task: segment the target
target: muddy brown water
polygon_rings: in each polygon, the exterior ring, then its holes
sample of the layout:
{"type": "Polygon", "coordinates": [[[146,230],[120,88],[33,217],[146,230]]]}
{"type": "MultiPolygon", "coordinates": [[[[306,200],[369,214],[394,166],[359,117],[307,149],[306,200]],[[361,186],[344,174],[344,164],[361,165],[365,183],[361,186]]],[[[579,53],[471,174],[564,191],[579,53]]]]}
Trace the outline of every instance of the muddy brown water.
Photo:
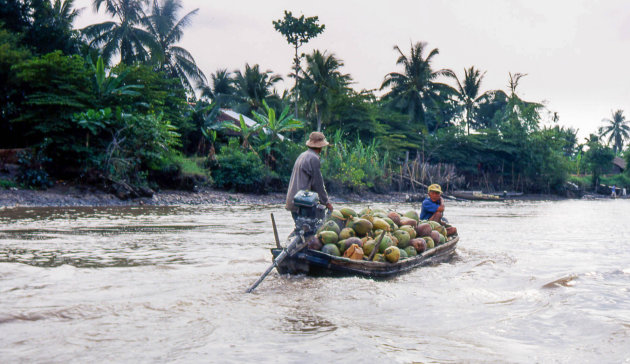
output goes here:
{"type": "MultiPolygon", "coordinates": [[[[291,219],[281,206],[209,206],[85,208],[0,208],[0,362],[335,362],[495,362],[499,363],[566,362],[630,363],[630,200],[581,201],[448,203],[447,216],[459,229],[461,238],[456,256],[451,262],[419,269],[387,281],[352,278],[281,277],[274,271],[252,295],[243,293],[271,263],[269,250],[274,244],[269,214],[275,214],[281,238],[291,232],[291,219]]],[[[373,205],[403,211],[413,208],[413,204],[373,205]]]]}

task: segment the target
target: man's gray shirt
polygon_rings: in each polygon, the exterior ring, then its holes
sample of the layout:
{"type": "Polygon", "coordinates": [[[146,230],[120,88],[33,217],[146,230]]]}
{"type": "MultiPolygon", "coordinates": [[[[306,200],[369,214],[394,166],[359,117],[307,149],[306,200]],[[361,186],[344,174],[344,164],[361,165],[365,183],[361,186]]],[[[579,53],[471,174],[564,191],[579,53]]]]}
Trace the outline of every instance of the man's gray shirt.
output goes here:
{"type": "Polygon", "coordinates": [[[328,201],[328,196],[324,184],[320,168],[320,159],[316,152],[309,148],[308,150],[299,155],[294,165],[288,189],[286,201],[286,209],[293,212],[298,212],[293,203],[293,199],[296,193],[301,190],[309,190],[318,193],[321,204],[327,205],[328,201]]]}

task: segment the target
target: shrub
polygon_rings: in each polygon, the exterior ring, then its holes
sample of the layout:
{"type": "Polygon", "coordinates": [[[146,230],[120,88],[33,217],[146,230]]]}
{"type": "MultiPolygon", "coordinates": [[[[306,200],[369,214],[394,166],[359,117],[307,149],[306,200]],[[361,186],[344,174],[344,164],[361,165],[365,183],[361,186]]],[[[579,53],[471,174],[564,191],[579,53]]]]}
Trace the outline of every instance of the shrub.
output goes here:
{"type": "Polygon", "coordinates": [[[12,180],[6,179],[0,179],[0,189],[8,189],[15,188],[19,187],[19,184],[12,180]]]}
{"type": "Polygon", "coordinates": [[[52,187],[53,183],[49,178],[49,174],[44,168],[44,164],[48,163],[52,160],[46,156],[43,151],[47,143],[46,141],[43,146],[34,150],[25,150],[18,153],[18,162],[19,168],[17,177],[17,181],[30,188],[41,189],[47,189],[48,187],[52,187]]]}
{"type": "Polygon", "coordinates": [[[328,148],[324,154],[322,164],[322,173],[324,178],[328,183],[332,190],[339,188],[359,192],[368,189],[378,191],[384,191],[391,183],[391,178],[388,173],[389,172],[388,157],[387,152],[383,155],[378,151],[376,142],[373,140],[371,144],[366,145],[359,139],[353,143],[342,140],[341,132],[337,132],[332,139],[332,145],[328,148]]]}
{"type": "Polygon", "coordinates": [[[163,187],[179,189],[195,190],[199,187],[208,185],[212,183],[212,179],[209,171],[202,166],[207,158],[199,157],[187,158],[178,152],[174,152],[169,156],[160,170],[153,170],[150,176],[152,181],[156,182],[159,186],[163,187]]]}
{"type": "Polygon", "coordinates": [[[118,122],[117,129],[104,155],[104,167],[106,175],[116,181],[122,181],[139,186],[146,186],[148,170],[159,170],[168,164],[169,158],[172,154],[175,146],[179,146],[179,135],[174,127],[160,115],[142,115],[124,114],[119,111],[117,116],[118,122]]]}
{"type": "Polygon", "coordinates": [[[216,156],[216,161],[211,161],[211,169],[215,184],[218,188],[231,189],[243,192],[261,192],[266,190],[266,186],[270,179],[276,176],[270,171],[256,153],[250,150],[243,150],[236,139],[230,139],[229,144],[221,147],[219,152],[216,156]]]}

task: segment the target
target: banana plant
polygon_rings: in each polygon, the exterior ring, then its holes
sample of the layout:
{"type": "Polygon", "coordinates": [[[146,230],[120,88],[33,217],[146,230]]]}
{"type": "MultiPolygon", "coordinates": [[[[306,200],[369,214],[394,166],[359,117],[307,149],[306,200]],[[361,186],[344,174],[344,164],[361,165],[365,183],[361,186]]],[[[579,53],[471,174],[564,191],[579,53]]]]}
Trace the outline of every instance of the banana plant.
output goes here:
{"type": "Polygon", "coordinates": [[[240,134],[242,140],[242,144],[243,149],[249,149],[253,151],[257,154],[255,149],[251,145],[250,138],[258,132],[261,128],[261,124],[256,124],[250,127],[246,124],[242,115],[239,115],[239,124],[241,125],[236,125],[231,122],[224,122],[219,125],[219,128],[228,129],[236,132],[240,134]]]}
{"type": "Polygon", "coordinates": [[[267,114],[267,116],[254,111],[253,114],[254,118],[261,126],[265,132],[270,134],[274,140],[278,139],[282,141],[284,138],[281,133],[291,132],[303,128],[304,124],[303,122],[294,118],[289,113],[289,106],[286,106],[279,117],[277,119],[275,110],[267,105],[266,101],[263,100],[263,106],[267,114]]]}
{"type": "Polygon", "coordinates": [[[139,91],[145,86],[141,85],[123,85],[125,79],[131,70],[130,67],[118,75],[107,74],[104,62],[100,55],[95,65],[92,63],[92,68],[94,76],[93,82],[97,100],[99,104],[102,104],[115,96],[139,96],[141,95],[139,91]]]}
{"type": "Polygon", "coordinates": [[[209,148],[208,157],[212,160],[214,160],[216,155],[215,146],[214,147],[217,137],[217,131],[212,129],[208,128],[207,129],[201,128],[201,132],[202,134],[206,139],[209,143],[210,147],[209,148]]]}

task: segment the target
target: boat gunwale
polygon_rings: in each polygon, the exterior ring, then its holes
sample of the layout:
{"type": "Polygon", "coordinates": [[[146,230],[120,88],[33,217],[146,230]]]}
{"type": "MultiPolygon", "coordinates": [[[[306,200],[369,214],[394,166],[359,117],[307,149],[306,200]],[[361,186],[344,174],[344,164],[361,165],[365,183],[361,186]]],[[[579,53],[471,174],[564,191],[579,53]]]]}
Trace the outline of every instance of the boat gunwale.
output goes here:
{"type": "MultiPolygon", "coordinates": [[[[439,259],[451,254],[459,240],[459,236],[455,235],[452,239],[415,257],[402,260],[395,263],[354,260],[344,257],[335,256],[311,249],[306,249],[295,254],[289,257],[277,267],[279,273],[283,274],[300,274],[300,272],[296,272],[289,268],[293,262],[303,264],[309,268],[304,272],[308,275],[328,275],[361,276],[373,278],[387,278],[405,273],[417,267],[440,261],[439,259]],[[320,273],[314,273],[313,269],[314,269],[320,273]]],[[[272,247],[271,251],[274,256],[283,250],[272,247]]]]}
{"type": "Polygon", "coordinates": [[[405,265],[412,262],[423,261],[424,259],[435,255],[443,250],[447,250],[458,243],[459,237],[457,234],[452,239],[443,244],[439,245],[420,254],[414,257],[401,260],[395,263],[360,260],[355,260],[341,256],[335,256],[319,251],[308,249],[309,253],[313,255],[323,255],[330,258],[331,262],[357,263],[369,267],[391,267],[405,265]]]}

